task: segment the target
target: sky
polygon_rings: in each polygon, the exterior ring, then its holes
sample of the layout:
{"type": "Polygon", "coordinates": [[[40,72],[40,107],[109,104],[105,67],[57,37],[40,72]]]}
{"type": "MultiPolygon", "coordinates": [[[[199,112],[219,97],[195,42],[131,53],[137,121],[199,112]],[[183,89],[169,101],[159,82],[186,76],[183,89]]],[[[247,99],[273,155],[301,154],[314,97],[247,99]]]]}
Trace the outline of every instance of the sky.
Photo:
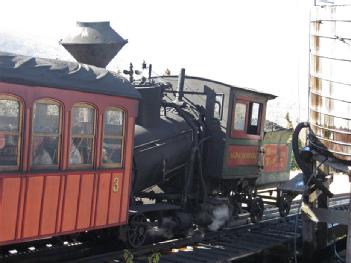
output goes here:
{"type": "MultiPolygon", "coordinates": [[[[74,30],[76,21],[110,21],[112,28],[129,41],[107,68],[114,70],[127,68],[130,61],[136,68],[140,67],[143,60],[153,64],[154,73],[161,75],[168,69],[174,74],[178,74],[181,68],[186,68],[186,74],[208,78],[234,85],[251,88],[281,96],[277,103],[295,105],[292,115],[294,120],[306,120],[304,112],[307,105],[309,12],[313,2],[305,0],[247,0],[243,1],[233,0],[127,0],[101,0],[97,1],[77,0],[72,1],[62,0],[58,1],[38,0],[8,0],[1,3],[2,10],[6,10],[0,17],[0,32],[7,33],[20,37],[35,39],[38,49],[30,55],[40,56],[47,45],[53,46],[58,50],[51,55],[56,58],[72,59],[57,42],[74,30]]],[[[276,114],[279,119],[284,114],[273,106],[269,114],[276,114]]]]}

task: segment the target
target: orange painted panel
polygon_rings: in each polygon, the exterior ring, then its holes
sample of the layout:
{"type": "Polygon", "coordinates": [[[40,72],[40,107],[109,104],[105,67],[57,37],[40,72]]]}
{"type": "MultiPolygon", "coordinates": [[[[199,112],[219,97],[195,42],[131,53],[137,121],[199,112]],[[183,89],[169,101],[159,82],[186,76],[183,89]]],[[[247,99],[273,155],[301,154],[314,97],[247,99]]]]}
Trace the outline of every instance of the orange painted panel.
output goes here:
{"type": "Polygon", "coordinates": [[[82,175],[81,182],[81,187],[79,199],[78,215],[77,228],[80,229],[86,228],[90,227],[90,221],[92,206],[93,199],[94,181],[94,174],[85,174],[87,175],[82,175]]]}
{"type": "Polygon", "coordinates": [[[130,172],[131,171],[125,170],[123,182],[122,197],[121,209],[120,222],[127,222],[127,219],[129,211],[129,199],[130,181],[130,176],[129,178],[130,172]]]}
{"type": "Polygon", "coordinates": [[[40,235],[47,235],[55,233],[57,216],[57,211],[59,196],[60,176],[46,176],[46,180],[44,186],[44,194],[41,221],[40,231],[40,235]]]}
{"type": "Polygon", "coordinates": [[[286,145],[272,144],[268,144],[264,145],[264,153],[265,151],[264,158],[264,171],[265,173],[272,172],[283,172],[287,170],[287,166],[289,165],[289,161],[288,154],[289,156],[288,146],[286,145]]]}
{"type": "Polygon", "coordinates": [[[100,173],[102,174],[98,175],[99,179],[97,192],[97,196],[96,215],[95,225],[98,226],[106,225],[107,223],[108,210],[109,202],[109,198],[111,186],[110,181],[111,183],[111,174],[109,173],[100,173]]]}
{"type": "Polygon", "coordinates": [[[9,241],[15,239],[16,231],[16,226],[18,211],[18,205],[20,193],[20,178],[0,178],[0,242],[9,241]]]}
{"type": "Polygon", "coordinates": [[[123,184],[123,177],[121,173],[113,173],[112,176],[111,180],[112,184],[112,190],[110,194],[109,216],[108,220],[108,224],[115,224],[120,222],[120,218],[121,200],[121,196],[123,184]]]}
{"type": "Polygon", "coordinates": [[[27,183],[24,207],[24,217],[22,233],[22,238],[36,237],[39,233],[39,225],[41,210],[42,197],[43,195],[44,176],[34,176],[32,177],[27,177],[27,183]]]}
{"type": "Polygon", "coordinates": [[[76,175],[67,175],[66,178],[66,183],[64,191],[64,201],[62,215],[62,223],[61,230],[64,231],[70,231],[74,230],[76,225],[77,211],[78,198],[79,192],[80,179],[80,175],[74,174],[76,175]]]}

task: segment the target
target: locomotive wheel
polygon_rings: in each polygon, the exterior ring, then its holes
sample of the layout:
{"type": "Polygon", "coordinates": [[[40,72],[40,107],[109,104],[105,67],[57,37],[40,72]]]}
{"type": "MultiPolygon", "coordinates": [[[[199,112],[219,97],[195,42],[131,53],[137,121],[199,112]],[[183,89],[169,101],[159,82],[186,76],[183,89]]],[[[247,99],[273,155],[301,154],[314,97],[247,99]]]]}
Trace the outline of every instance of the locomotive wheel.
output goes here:
{"type": "Polygon", "coordinates": [[[264,207],[263,201],[260,197],[256,197],[252,199],[250,203],[250,209],[249,207],[250,217],[252,222],[255,223],[259,222],[262,219],[263,215],[264,207]]]}
{"type": "Polygon", "coordinates": [[[279,209],[279,213],[281,217],[284,217],[288,215],[290,211],[291,205],[292,200],[291,199],[287,193],[283,192],[282,192],[279,199],[278,205],[279,209]]]}
{"type": "Polygon", "coordinates": [[[131,216],[128,229],[127,236],[128,243],[131,247],[136,248],[141,246],[144,245],[146,239],[147,229],[147,218],[142,214],[137,214],[132,216],[131,216]]]}

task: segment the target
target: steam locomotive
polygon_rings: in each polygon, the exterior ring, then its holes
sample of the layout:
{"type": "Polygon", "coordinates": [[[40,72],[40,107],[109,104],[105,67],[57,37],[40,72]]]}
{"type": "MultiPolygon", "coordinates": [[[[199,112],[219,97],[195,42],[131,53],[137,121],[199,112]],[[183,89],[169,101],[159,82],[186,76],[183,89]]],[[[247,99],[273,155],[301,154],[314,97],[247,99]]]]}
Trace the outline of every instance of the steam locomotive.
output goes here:
{"type": "MultiPolygon", "coordinates": [[[[230,85],[204,78],[185,76],[185,70],[178,76],[151,77],[151,66],[143,65],[143,69],[149,69],[150,75],[136,80],[133,66],[123,72],[129,76],[129,81],[116,73],[103,68],[127,42],[112,29],[108,22],[88,23],[78,22],[76,32],[60,42],[79,63],[29,57],[0,52],[0,244],[5,245],[55,236],[86,232],[115,233],[134,247],[145,244],[151,231],[168,237],[186,232],[195,227],[209,228],[215,230],[244,211],[249,211],[252,222],[258,222],[262,217],[264,203],[260,189],[274,187],[289,179],[291,152],[291,130],[283,130],[264,133],[265,115],[268,100],[275,99],[273,95],[230,85]]],[[[281,214],[285,216],[289,212],[291,197],[278,189],[276,198],[266,194],[265,200],[280,207],[281,214]]]]}

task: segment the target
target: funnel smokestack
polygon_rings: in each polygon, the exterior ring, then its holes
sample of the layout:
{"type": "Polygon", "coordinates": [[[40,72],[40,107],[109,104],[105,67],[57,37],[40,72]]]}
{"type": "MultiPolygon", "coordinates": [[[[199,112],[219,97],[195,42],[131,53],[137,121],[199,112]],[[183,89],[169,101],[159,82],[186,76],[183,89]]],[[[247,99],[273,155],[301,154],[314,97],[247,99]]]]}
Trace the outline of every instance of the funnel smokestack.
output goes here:
{"type": "Polygon", "coordinates": [[[124,39],[116,32],[112,29],[109,22],[77,22],[77,27],[75,31],[59,42],[78,62],[93,65],[99,67],[106,67],[109,63],[116,55],[120,50],[128,41],[124,39]]]}

